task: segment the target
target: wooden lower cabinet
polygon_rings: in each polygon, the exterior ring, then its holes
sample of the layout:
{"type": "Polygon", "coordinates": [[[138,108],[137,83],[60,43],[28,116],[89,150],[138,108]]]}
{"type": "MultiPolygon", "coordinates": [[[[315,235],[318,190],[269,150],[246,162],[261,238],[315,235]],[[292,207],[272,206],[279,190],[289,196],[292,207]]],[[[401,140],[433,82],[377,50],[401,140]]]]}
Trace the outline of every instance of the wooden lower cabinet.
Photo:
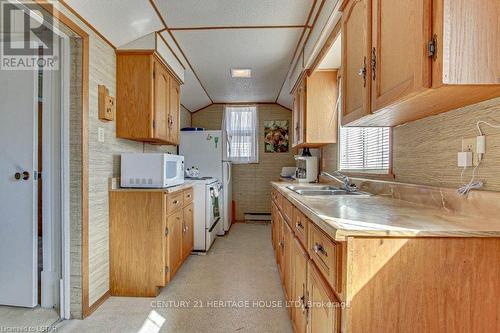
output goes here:
{"type": "Polygon", "coordinates": [[[180,210],[175,213],[171,215],[167,218],[166,243],[165,250],[166,261],[166,265],[165,270],[167,277],[166,281],[169,282],[175,275],[183,260],[182,249],[183,251],[182,235],[183,237],[183,212],[184,211],[180,210]]]}
{"type": "MultiPolygon", "coordinates": [[[[333,240],[312,221],[294,211],[293,216],[299,216],[306,226],[305,230],[290,227],[283,217],[279,206],[273,203],[273,231],[276,242],[275,251],[295,333],[315,333],[417,332],[500,332],[499,310],[500,306],[500,238],[465,237],[461,238],[441,237],[372,237],[350,236],[342,240],[333,240]]],[[[284,201],[288,199],[280,195],[274,195],[284,201]]]]}
{"type": "Polygon", "coordinates": [[[307,333],[328,333],[339,332],[340,324],[340,303],[331,289],[313,262],[309,262],[308,266],[307,285],[307,295],[306,297],[308,305],[308,322],[307,333]]]}
{"type": "MultiPolygon", "coordinates": [[[[284,225],[283,230],[284,235],[283,236],[284,247],[283,252],[283,269],[284,275],[283,277],[286,296],[288,302],[292,302],[292,287],[294,274],[292,262],[292,244],[294,237],[292,230],[286,221],[283,225],[284,225]]],[[[289,307],[290,314],[291,316],[291,307],[289,307]]]]}
{"type": "Polygon", "coordinates": [[[307,270],[309,258],[306,250],[302,246],[300,242],[297,238],[294,238],[292,242],[292,260],[291,264],[293,267],[293,276],[292,299],[292,318],[295,333],[305,333],[307,328],[307,315],[308,315],[306,302],[307,292],[307,270]]]}
{"type": "MultiPolygon", "coordinates": [[[[310,257],[311,253],[306,250],[308,241],[307,228],[300,228],[300,235],[296,232],[295,224],[291,225],[294,220],[288,221],[284,216],[285,210],[288,216],[298,216],[296,209],[285,197],[278,196],[282,204],[278,207],[274,201],[272,207],[272,237],[274,244],[275,253],[281,279],[286,297],[290,317],[293,322],[294,332],[298,333],[335,332],[339,331],[340,314],[337,300],[331,286],[324,278],[314,262],[310,257]]],[[[313,234],[317,236],[308,238],[323,246],[326,254],[338,256],[338,252],[330,250],[332,245],[318,235],[313,234]]],[[[302,214],[300,218],[304,226],[312,223],[302,214]]],[[[334,269],[328,260],[331,274],[337,273],[337,269],[334,269]]],[[[323,258],[325,254],[321,254],[319,258],[323,258]]],[[[337,260],[332,262],[337,265],[337,260]]]]}
{"type": "Polygon", "coordinates": [[[109,191],[110,219],[110,295],[115,296],[137,296],[150,297],[159,295],[160,287],[165,286],[174,276],[193,248],[193,218],[192,199],[184,203],[185,193],[191,189],[169,193],[159,190],[120,190],[109,191]]]}

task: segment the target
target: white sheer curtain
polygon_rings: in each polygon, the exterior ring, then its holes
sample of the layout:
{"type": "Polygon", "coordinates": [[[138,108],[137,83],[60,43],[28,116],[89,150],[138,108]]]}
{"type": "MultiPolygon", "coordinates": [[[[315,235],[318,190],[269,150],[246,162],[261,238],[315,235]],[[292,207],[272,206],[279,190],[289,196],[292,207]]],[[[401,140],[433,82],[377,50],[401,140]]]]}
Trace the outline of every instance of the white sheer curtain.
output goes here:
{"type": "Polygon", "coordinates": [[[258,163],[258,117],[257,106],[226,106],[224,108],[223,126],[224,156],[224,160],[230,161],[236,164],[258,163]]]}

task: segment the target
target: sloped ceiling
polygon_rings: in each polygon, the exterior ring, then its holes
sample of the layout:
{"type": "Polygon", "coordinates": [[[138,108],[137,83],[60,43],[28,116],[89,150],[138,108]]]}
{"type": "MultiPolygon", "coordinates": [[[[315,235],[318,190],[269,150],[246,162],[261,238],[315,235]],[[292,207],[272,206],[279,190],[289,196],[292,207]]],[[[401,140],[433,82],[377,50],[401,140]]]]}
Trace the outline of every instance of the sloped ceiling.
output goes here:
{"type": "Polygon", "coordinates": [[[66,0],[67,4],[77,12],[115,46],[119,47],[153,31],[159,31],[186,68],[185,83],[181,88],[181,103],[191,112],[214,103],[265,102],[277,102],[291,108],[291,96],[282,89],[293,58],[303,39],[303,35],[308,31],[318,10],[321,0],[123,0],[66,0]],[[249,79],[232,79],[229,70],[236,67],[251,68],[253,76],[249,79]]]}
{"type": "Polygon", "coordinates": [[[164,26],[148,0],[65,0],[66,3],[93,26],[115,46],[118,47],[154,31],[161,30],[164,26]]]}

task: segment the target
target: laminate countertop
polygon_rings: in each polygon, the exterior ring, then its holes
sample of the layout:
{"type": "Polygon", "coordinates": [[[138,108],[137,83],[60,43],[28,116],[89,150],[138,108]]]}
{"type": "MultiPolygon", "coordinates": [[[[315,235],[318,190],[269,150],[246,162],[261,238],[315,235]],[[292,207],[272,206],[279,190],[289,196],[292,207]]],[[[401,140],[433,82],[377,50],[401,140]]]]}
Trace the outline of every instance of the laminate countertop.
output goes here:
{"type": "Polygon", "coordinates": [[[117,187],[115,188],[111,187],[109,191],[115,191],[142,192],[161,192],[169,194],[185,190],[193,187],[194,183],[185,183],[180,185],[164,188],[127,188],[117,187]]]}
{"type": "MultiPolygon", "coordinates": [[[[291,183],[271,182],[272,186],[276,189],[333,239],[339,241],[345,241],[349,236],[396,237],[500,237],[500,217],[491,215],[491,217],[482,217],[466,216],[436,208],[399,200],[384,196],[376,195],[366,198],[302,196],[287,188],[291,183]]],[[[315,185],[307,184],[308,188],[315,185]]]]}

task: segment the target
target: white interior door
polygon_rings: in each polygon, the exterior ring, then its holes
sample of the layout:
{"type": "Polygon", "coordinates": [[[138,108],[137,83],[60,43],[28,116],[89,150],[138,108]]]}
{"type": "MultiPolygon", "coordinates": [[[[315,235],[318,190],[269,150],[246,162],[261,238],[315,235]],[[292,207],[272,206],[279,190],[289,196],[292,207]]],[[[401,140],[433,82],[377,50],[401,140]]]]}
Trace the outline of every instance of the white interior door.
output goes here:
{"type": "Polygon", "coordinates": [[[35,172],[37,168],[37,108],[38,88],[36,71],[26,70],[16,70],[12,71],[0,70],[0,221],[0,304],[27,307],[33,307],[37,305],[38,284],[37,271],[37,182],[35,172]]]}

